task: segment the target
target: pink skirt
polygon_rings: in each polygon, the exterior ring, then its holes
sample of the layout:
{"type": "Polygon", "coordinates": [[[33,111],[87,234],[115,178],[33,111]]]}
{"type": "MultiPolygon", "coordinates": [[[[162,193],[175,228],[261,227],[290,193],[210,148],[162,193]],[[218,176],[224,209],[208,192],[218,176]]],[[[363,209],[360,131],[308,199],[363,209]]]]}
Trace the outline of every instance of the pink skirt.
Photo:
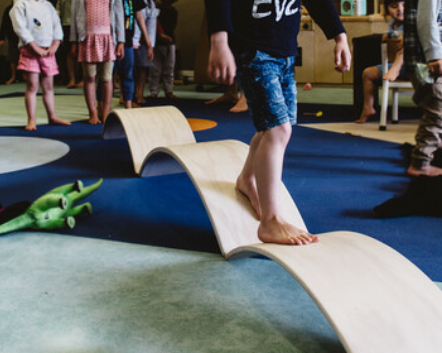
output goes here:
{"type": "Polygon", "coordinates": [[[90,34],[86,36],[85,41],[79,43],[78,60],[80,62],[86,62],[93,63],[100,62],[113,61],[116,59],[115,54],[115,47],[112,38],[110,34],[90,34]]]}

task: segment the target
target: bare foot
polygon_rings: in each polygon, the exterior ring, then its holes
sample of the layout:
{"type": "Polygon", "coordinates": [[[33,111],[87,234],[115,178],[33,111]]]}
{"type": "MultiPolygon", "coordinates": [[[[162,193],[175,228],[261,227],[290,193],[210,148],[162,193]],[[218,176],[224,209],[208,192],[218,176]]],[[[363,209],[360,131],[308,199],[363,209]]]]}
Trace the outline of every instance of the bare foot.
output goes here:
{"type": "Polygon", "coordinates": [[[101,124],[101,123],[100,119],[96,116],[92,117],[88,120],[88,122],[89,124],[94,125],[101,124]]]}
{"type": "Polygon", "coordinates": [[[258,229],[258,236],[261,241],[265,243],[272,243],[294,245],[305,245],[318,242],[319,241],[319,237],[313,235],[303,230],[297,228],[292,225],[281,220],[273,217],[270,221],[262,221],[258,229]]]}
{"type": "Polygon", "coordinates": [[[249,109],[248,108],[247,102],[244,95],[241,95],[239,100],[238,101],[229,111],[233,113],[245,112],[249,109]]]}
{"type": "Polygon", "coordinates": [[[248,198],[252,207],[255,211],[257,216],[257,219],[260,220],[262,216],[257,188],[255,180],[248,180],[250,181],[244,180],[241,176],[237,178],[236,189],[246,197],[248,198]]]}
{"type": "Polygon", "coordinates": [[[57,118],[53,118],[48,120],[50,125],[55,125],[70,126],[71,124],[71,122],[57,118]]]}
{"type": "Polygon", "coordinates": [[[152,93],[149,95],[149,98],[156,99],[158,96],[158,94],[152,93]]]}
{"type": "Polygon", "coordinates": [[[84,82],[82,81],[78,83],[74,86],[77,88],[83,88],[84,86],[84,82]]]}
{"type": "Polygon", "coordinates": [[[139,98],[136,99],[136,102],[139,104],[146,104],[147,102],[142,96],[141,99],[139,98]]]}
{"type": "Polygon", "coordinates": [[[26,125],[25,130],[30,131],[35,131],[37,130],[36,123],[34,122],[28,122],[27,127],[26,125]]]}
{"type": "Polygon", "coordinates": [[[407,169],[407,174],[410,176],[416,177],[420,175],[433,176],[437,176],[442,175],[442,168],[440,168],[433,166],[429,165],[421,168],[422,169],[418,169],[411,166],[407,169]]]}
{"type": "Polygon", "coordinates": [[[66,88],[71,89],[76,88],[76,86],[75,81],[70,81],[66,86],[66,88]]]}
{"type": "Polygon", "coordinates": [[[8,81],[5,82],[5,85],[9,85],[14,83],[16,80],[16,78],[15,77],[11,77],[8,81]]]}
{"type": "Polygon", "coordinates": [[[358,120],[354,121],[356,123],[360,124],[364,123],[368,120],[370,116],[374,115],[377,112],[373,109],[364,109],[361,114],[358,120]]]}
{"type": "Polygon", "coordinates": [[[223,94],[223,95],[217,98],[205,102],[205,104],[210,105],[210,104],[229,103],[235,104],[238,102],[238,98],[236,94],[235,95],[229,94],[223,94]]]}

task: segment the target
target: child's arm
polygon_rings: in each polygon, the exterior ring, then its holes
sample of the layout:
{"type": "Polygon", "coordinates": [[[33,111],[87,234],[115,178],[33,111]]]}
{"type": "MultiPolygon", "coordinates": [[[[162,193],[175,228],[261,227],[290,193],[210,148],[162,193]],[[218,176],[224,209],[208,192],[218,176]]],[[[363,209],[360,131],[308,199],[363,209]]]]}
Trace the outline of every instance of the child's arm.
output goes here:
{"type": "Polygon", "coordinates": [[[16,3],[11,10],[9,14],[11,19],[14,31],[24,44],[27,45],[34,41],[34,37],[27,27],[27,20],[25,14],[25,9],[22,3],[16,3]]]}
{"type": "Polygon", "coordinates": [[[64,36],[63,30],[61,24],[60,18],[57,13],[54,7],[52,5],[50,6],[51,10],[51,17],[53,32],[53,39],[50,47],[48,48],[47,55],[55,55],[56,52],[64,36]]]}
{"type": "Polygon", "coordinates": [[[442,75],[442,45],[438,25],[438,9],[439,2],[434,0],[430,1],[418,1],[417,22],[417,30],[420,42],[423,48],[426,60],[428,64],[429,71],[435,76],[442,75]]]}
{"type": "Polygon", "coordinates": [[[391,67],[386,74],[385,74],[383,78],[390,81],[395,81],[399,75],[403,64],[404,59],[403,54],[403,48],[396,52],[396,54],[395,59],[391,67]]]}
{"type": "Polygon", "coordinates": [[[51,45],[48,49],[47,51],[47,55],[52,56],[50,55],[55,55],[55,54],[58,49],[61,42],[60,40],[54,40],[51,45]]]}
{"type": "Polygon", "coordinates": [[[144,17],[141,11],[136,12],[136,20],[141,32],[148,50],[148,57],[147,59],[150,63],[153,59],[153,49],[151,41],[147,32],[146,24],[144,18],[144,17]]]}
{"type": "Polygon", "coordinates": [[[237,0],[206,0],[205,3],[206,7],[208,30],[209,30],[211,46],[209,56],[209,60],[207,72],[210,77],[217,82],[232,85],[234,82],[234,78],[236,74],[236,66],[233,54],[232,53],[228,44],[228,33],[232,31],[233,28],[231,16],[231,1],[239,1],[237,0]]]}
{"type": "Polygon", "coordinates": [[[211,39],[211,47],[209,56],[208,75],[214,80],[219,83],[224,83],[230,85],[234,84],[234,79],[236,75],[236,64],[232,53],[228,44],[228,35],[226,31],[211,33],[210,41],[211,39]]]}
{"type": "Polygon", "coordinates": [[[334,52],[335,56],[335,63],[337,66],[335,69],[340,72],[344,72],[349,71],[351,62],[351,54],[349,49],[345,30],[340,19],[333,1],[329,0],[304,0],[303,3],[306,7],[314,21],[318,24],[328,39],[334,39],[336,43],[334,52]]]}

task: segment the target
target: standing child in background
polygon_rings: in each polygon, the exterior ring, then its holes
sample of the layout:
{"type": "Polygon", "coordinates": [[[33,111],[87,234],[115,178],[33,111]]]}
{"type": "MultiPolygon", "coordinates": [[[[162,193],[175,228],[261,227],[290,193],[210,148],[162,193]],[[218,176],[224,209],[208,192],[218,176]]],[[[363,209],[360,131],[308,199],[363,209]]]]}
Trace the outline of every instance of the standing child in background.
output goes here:
{"type": "Polygon", "coordinates": [[[434,158],[434,153],[441,147],[442,139],[442,0],[406,0],[405,9],[405,34],[404,38],[405,66],[415,89],[413,100],[424,111],[415,137],[416,145],[412,152],[411,161],[407,174],[414,177],[419,175],[436,176],[442,175],[442,168],[431,165],[434,158]]]}
{"type": "Polygon", "coordinates": [[[48,118],[50,124],[67,125],[71,123],[58,118],[55,109],[55,101],[53,85],[53,76],[59,73],[55,57],[55,54],[63,38],[63,34],[59,18],[52,4],[45,0],[16,0],[10,14],[14,30],[19,39],[20,56],[17,68],[26,72],[27,82],[25,97],[25,101],[28,117],[28,122],[25,129],[29,131],[33,131],[37,129],[36,124],[36,107],[37,95],[40,75],[43,94],[43,102],[45,106],[48,118]]]}
{"type": "Polygon", "coordinates": [[[105,119],[110,110],[113,90],[112,81],[112,74],[115,59],[122,60],[124,57],[124,49],[125,37],[123,3],[122,0],[72,0],[71,21],[71,28],[70,39],[72,43],[72,52],[75,57],[78,49],[78,61],[82,64],[83,72],[84,90],[85,98],[89,113],[89,124],[100,124],[96,104],[96,85],[95,80],[98,72],[98,78],[101,82],[102,88],[103,107],[102,109],[103,119],[105,119]]]}
{"type": "Polygon", "coordinates": [[[162,76],[163,87],[167,99],[175,99],[177,98],[173,93],[174,74],[176,58],[175,31],[178,19],[178,12],[172,5],[178,0],[162,0],[159,7],[160,13],[158,18],[157,37],[156,48],[155,46],[153,65],[150,70],[149,81],[151,94],[150,98],[157,98],[159,91],[159,82],[162,76]]]}
{"type": "MultiPolygon", "coordinates": [[[[296,123],[296,83],[294,77],[295,56],[297,52],[297,36],[300,24],[300,1],[282,2],[282,9],[278,1],[234,0],[206,0],[207,16],[211,42],[208,70],[209,77],[220,83],[233,84],[235,77],[240,87],[244,91],[257,132],[252,139],[248,155],[243,168],[237,180],[236,188],[248,198],[260,222],[258,229],[258,237],[263,242],[299,245],[308,244],[318,241],[317,237],[290,224],[281,217],[280,202],[280,193],[284,155],[292,132],[292,125],[296,123]]],[[[334,60],[340,73],[350,69],[351,56],[345,32],[332,0],[303,0],[312,17],[324,31],[328,39],[334,38],[335,42],[334,60]]]]}
{"type": "MultiPolygon", "coordinates": [[[[63,54],[59,57],[65,62],[68,76],[67,88],[69,89],[78,87],[83,87],[83,82],[76,83],[76,74],[77,62],[76,57],[73,56],[70,49],[70,43],[69,39],[70,37],[71,15],[71,0],[58,0],[56,4],[56,9],[60,17],[64,35],[65,40],[61,45],[61,50],[59,51],[63,54]]],[[[62,77],[65,79],[67,77],[62,77]]]]}
{"type": "Polygon", "coordinates": [[[14,83],[16,80],[16,72],[18,61],[19,56],[18,47],[18,38],[14,31],[9,13],[13,6],[12,4],[5,8],[2,19],[2,23],[0,31],[0,46],[2,46],[7,38],[8,44],[8,49],[7,47],[8,55],[8,59],[10,63],[11,77],[4,83],[7,85],[14,83]]]}
{"type": "Polygon", "coordinates": [[[140,42],[141,36],[141,31],[138,25],[136,25],[134,38],[133,41],[136,71],[136,76],[135,101],[139,104],[144,104],[147,102],[144,98],[144,89],[146,81],[146,77],[149,69],[153,64],[154,48],[156,44],[156,40],[157,18],[159,14],[159,11],[156,7],[155,0],[144,0],[146,7],[141,12],[145,22],[147,33],[151,42],[151,46],[148,47],[144,42],[140,42]]]}
{"type": "MultiPolygon", "coordinates": [[[[125,33],[125,48],[124,59],[117,63],[117,66],[120,79],[120,96],[123,100],[125,108],[129,109],[133,107],[133,103],[135,88],[135,84],[133,72],[134,70],[134,56],[133,39],[135,32],[135,22],[137,23],[142,34],[145,44],[147,48],[152,48],[152,45],[148,34],[146,28],[144,17],[141,11],[148,5],[142,0],[122,0],[124,7],[125,33]]],[[[152,61],[153,57],[153,50],[150,49],[150,54],[147,58],[148,61],[152,61]]]]}
{"type": "MultiPolygon", "coordinates": [[[[403,33],[404,11],[404,0],[385,0],[385,6],[393,20],[389,24],[389,28],[387,34],[384,34],[382,41],[387,41],[390,39],[396,39],[395,43],[399,43],[394,61],[388,65],[389,69],[387,73],[383,74],[383,66],[382,64],[375,66],[367,67],[363,72],[363,82],[364,102],[363,109],[359,118],[355,123],[365,123],[370,117],[376,113],[374,106],[374,96],[376,89],[376,87],[382,79],[394,81],[398,78],[401,79],[408,79],[407,75],[403,66],[403,33]]],[[[393,40],[390,44],[394,44],[393,40]]]]}

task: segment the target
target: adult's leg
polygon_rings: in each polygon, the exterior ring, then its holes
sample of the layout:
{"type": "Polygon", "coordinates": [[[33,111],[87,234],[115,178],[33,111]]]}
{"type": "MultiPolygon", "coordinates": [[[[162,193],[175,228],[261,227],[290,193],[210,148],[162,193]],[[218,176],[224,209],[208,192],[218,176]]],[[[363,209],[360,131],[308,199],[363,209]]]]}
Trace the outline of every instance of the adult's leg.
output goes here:
{"type": "Polygon", "coordinates": [[[32,131],[36,131],[36,105],[37,93],[39,85],[39,73],[34,73],[28,72],[26,76],[27,78],[25,97],[25,104],[27,112],[28,117],[28,121],[25,130],[32,131]]]}
{"type": "Polygon", "coordinates": [[[376,87],[378,83],[381,78],[381,72],[377,66],[367,67],[363,72],[363,90],[364,100],[363,109],[359,118],[355,123],[364,123],[368,120],[370,116],[374,115],[376,112],[374,108],[374,96],[376,91],[376,87]]]}

